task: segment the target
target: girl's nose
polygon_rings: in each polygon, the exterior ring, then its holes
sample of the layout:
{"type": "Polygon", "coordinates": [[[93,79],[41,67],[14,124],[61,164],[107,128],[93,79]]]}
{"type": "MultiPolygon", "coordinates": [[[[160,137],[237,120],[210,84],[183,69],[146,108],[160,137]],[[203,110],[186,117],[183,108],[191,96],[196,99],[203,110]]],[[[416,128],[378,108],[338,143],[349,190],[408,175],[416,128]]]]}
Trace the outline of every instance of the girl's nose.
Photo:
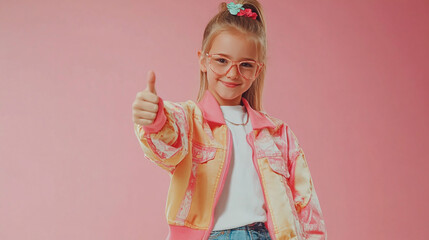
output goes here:
{"type": "Polygon", "coordinates": [[[236,79],[238,77],[239,73],[238,70],[239,72],[237,64],[233,64],[227,73],[227,77],[232,79],[236,79]]]}

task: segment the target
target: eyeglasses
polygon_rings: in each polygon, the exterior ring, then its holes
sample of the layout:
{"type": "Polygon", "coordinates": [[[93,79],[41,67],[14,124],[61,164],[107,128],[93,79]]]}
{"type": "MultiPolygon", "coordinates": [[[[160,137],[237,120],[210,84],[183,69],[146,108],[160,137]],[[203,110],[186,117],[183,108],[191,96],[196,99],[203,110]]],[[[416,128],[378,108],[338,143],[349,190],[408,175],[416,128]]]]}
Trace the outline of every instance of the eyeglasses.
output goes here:
{"type": "Polygon", "coordinates": [[[208,58],[208,63],[212,71],[219,75],[223,75],[227,74],[234,65],[237,65],[237,68],[240,75],[247,80],[252,80],[256,79],[262,68],[264,64],[252,60],[238,61],[234,61],[222,55],[218,54],[211,54],[205,53],[208,58]]]}

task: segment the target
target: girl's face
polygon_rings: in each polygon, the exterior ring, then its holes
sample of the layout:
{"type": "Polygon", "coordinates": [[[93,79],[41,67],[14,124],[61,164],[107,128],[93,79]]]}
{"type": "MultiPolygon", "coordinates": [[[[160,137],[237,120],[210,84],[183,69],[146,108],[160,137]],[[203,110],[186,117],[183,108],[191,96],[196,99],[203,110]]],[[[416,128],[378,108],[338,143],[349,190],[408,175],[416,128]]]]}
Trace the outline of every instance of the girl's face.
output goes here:
{"type": "MultiPolygon", "coordinates": [[[[200,70],[207,73],[208,89],[217,100],[220,105],[240,105],[241,97],[243,93],[249,89],[255,80],[247,80],[240,75],[237,65],[233,65],[226,74],[220,75],[214,72],[210,67],[208,57],[199,52],[198,53],[200,60],[200,70]]],[[[236,31],[223,31],[213,40],[211,50],[207,53],[212,54],[219,54],[233,61],[237,61],[252,60],[257,61],[257,47],[255,42],[243,33],[236,31]]]]}

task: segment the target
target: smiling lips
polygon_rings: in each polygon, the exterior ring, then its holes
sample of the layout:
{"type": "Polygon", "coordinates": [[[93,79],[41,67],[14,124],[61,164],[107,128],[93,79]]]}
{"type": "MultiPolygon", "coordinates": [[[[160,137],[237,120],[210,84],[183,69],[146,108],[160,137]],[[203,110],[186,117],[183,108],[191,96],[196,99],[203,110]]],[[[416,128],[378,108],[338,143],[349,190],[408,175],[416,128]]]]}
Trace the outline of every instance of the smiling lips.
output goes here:
{"type": "Polygon", "coordinates": [[[229,83],[221,81],[225,86],[232,88],[237,86],[241,84],[239,84],[229,83]]]}

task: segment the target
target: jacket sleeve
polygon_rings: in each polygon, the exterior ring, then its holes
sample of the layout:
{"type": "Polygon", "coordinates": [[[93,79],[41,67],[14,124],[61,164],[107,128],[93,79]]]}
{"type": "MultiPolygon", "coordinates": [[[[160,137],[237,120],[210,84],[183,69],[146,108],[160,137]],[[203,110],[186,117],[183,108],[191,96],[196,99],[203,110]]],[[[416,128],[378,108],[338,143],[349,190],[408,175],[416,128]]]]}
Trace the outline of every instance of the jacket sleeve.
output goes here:
{"type": "Polygon", "coordinates": [[[288,159],[289,157],[288,165],[290,172],[289,184],[290,184],[300,224],[306,240],[327,240],[327,232],[320,205],[313,183],[307,162],[305,158],[305,155],[295,135],[288,126],[286,130],[288,141],[288,159]]]}
{"type": "Polygon", "coordinates": [[[144,153],[145,158],[148,159],[167,171],[172,174],[175,168],[187,154],[189,146],[188,142],[189,128],[189,124],[184,105],[180,103],[175,103],[163,100],[159,98],[157,117],[152,124],[143,126],[134,123],[134,129],[140,145],[144,153]]]}

